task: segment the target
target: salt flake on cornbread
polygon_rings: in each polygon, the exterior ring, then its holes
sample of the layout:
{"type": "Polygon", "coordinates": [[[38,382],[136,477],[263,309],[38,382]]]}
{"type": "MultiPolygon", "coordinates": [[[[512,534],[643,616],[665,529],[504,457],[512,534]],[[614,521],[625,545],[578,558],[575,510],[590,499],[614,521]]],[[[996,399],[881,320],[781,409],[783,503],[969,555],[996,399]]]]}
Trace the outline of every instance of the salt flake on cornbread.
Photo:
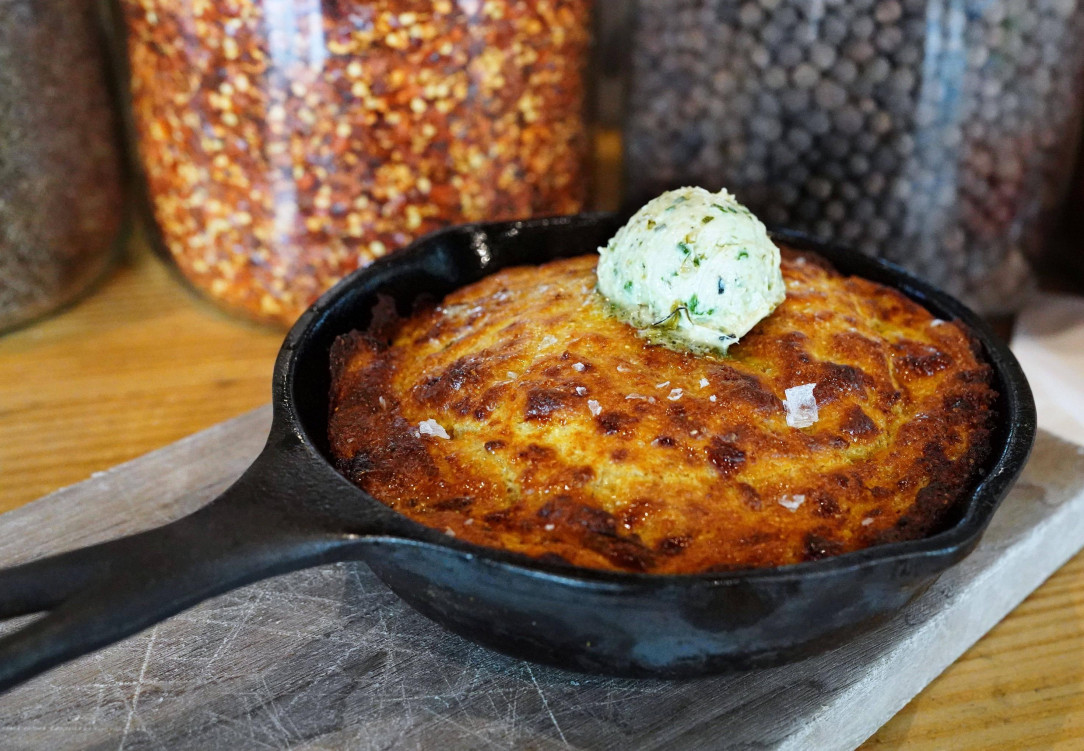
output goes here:
{"type": "Polygon", "coordinates": [[[780,252],[769,237],[765,226],[725,189],[715,194],[697,186],[665,192],[642,207],[599,252],[598,291],[612,303],[615,314],[635,327],[649,340],[680,350],[724,353],[785,299],[785,287],[780,268],[780,252]]]}
{"type": "Polygon", "coordinates": [[[785,389],[784,407],[786,415],[786,421],[789,426],[797,428],[811,427],[819,418],[818,407],[814,392],[816,383],[807,383],[785,389]]]}

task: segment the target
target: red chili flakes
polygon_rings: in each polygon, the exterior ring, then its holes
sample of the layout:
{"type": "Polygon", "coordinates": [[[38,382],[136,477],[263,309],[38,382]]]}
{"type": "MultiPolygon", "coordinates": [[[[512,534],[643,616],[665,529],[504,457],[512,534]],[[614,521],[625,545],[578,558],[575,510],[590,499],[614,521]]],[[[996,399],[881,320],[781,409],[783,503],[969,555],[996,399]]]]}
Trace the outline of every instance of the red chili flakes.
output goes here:
{"type": "Polygon", "coordinates": [[[231,308],[262,320],[289,323],[321,292],[348,273],[438,227],[457,222],[576,212],[583,207],[586,189],[585,70],[589,41],[590,0],[383,0],[284,6],[252,0],[200,0],[188,4],[157,0],[122,0],[127,25],[133,111],[154,213],[166,247],[185,276],[201,290],[231,308]]]}

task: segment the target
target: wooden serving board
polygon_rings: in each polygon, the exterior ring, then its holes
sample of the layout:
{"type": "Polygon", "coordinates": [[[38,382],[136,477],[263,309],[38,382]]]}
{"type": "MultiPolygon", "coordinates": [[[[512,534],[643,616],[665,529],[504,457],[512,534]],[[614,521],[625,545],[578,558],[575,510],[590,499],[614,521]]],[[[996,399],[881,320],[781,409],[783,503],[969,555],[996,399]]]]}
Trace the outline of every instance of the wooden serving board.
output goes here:
{"type": "MultiPolygon", "coordinates": [[[[422,749],[701,749],[851,749],[860,744],[1084,544],[1084,449],[1041,431],[1024,477],[1005,501],[978,549],[892,622],[832,652],[790,666],[684,682],[626,680],[574,674],[505,658],[451,635],[402,604],[361,564],[332,565],[282,576],[216,598],[118,644],[63,666],[0,697],[0,745],[5,749],[417,748],[422,749]]],[[[258,451],[270,426],[270,408],[262,408],[0,516],[0,566],[162,524],[204,504],[241,472],[258,451]]]]}

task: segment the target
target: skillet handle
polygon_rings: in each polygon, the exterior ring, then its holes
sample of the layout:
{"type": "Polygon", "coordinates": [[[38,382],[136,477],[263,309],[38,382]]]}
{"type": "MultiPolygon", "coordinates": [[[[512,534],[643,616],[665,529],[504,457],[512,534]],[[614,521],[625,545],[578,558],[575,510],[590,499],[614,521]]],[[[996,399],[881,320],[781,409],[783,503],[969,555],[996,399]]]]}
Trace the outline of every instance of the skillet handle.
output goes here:
{"type": "Polygon", "coordinates": [[[0,640],[0,692],[70,659],[120,640],[215,595],[267,577],[318,564],[349,558],[362,529],[336,529],[325,514],[311,512],[312,483],[306,484],[303,468],[270,445],[243,476],[214,501],[188,516],[152,530],[0,570],[0,619],[48,611],[45,615],[0,640]]]}

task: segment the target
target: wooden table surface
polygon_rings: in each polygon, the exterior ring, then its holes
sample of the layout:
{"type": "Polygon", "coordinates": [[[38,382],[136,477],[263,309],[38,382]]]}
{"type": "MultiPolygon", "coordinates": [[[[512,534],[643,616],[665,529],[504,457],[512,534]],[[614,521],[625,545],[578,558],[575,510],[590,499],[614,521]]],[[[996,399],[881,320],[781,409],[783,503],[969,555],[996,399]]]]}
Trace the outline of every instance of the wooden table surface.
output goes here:
{"type": "MultiPolygon", "coordinates": [[[[260,328],[227,317],[186,291],[137,236],[128,243],[127,258],[92,295],[70,310],[31,327],[0,337],[0,512],[13,509],[40,496],[269,401],[272,364],[283,332],[260,328]]],[[[1084,554],[1077,556],[903,710],[862,748],[903,749],[1084,748],[1084,554]]]]}

